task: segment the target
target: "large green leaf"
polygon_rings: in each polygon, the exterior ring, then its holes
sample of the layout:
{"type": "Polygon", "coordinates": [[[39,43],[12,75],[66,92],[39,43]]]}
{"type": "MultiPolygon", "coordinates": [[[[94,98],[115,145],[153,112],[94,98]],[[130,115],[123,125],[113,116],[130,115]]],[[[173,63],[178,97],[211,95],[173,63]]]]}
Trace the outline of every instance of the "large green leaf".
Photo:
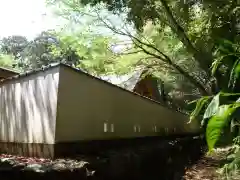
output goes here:
{"type": "Polygon", "coordinates": [[[220,93],[219,93],[215,96],[214,97],[208,106],[204,114],[203,120],[204,119],[206,119],[211,117],[215,114],[216,114],[217,111],[220,103],[219,99],[220,95],[220,93]]]}
{"type": "MultiPolygon", "coordinates": [[[[203,118],[204,119],[202,120],[210,118],[214,115],[215,115],[218,109],[221,104],[226,104],[230,103],[228,101],[228,97],[231,96],[240,96],[240,93],[229,93],[219,92],[212,100],[209,104],[204,114],[203,118]]],[[[205,121],[201,121],[203,122],[205,121]]]]}
{"type": "Polygon", "coordinates": [[[209,150],[210,152],[214,148],[217,142],[221,136],[225,127],[229,126],[230,122],[231,122],[232,116],[234,112],[238,107],[239,109],[239,104],[235,105],[231,104],[229,105],[225,105],[219,106],[219,107],[215,115],[213,116],[212,116],[207,125],[206,134],[206,138],[209,150]]]}
{"type": "Polygon", "coordinates": [[[200,113],[204,106],[208,102],[211,97],[207,96],[201,98],[197,101],[196,106],[194,110],[190,115],[190,121],[187,123],[191,123],[192,121],[192,120],[196,119],[197,115],[198,117],[200,113]]]}

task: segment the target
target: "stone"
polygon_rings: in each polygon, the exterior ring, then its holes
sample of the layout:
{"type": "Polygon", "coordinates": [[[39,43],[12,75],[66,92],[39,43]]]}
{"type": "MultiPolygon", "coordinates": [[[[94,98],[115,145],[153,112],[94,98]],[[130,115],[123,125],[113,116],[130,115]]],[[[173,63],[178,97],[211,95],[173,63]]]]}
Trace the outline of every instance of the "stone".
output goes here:
{"type": "Polygon", "coordinates": [[[23,169],[26,170],[31,170],[37,172],[42,172],[41,168],[42,170],[42,165],[38,164],[29,164],[23,169]]]}
{"type": "Polygon", "coordinates": [[[14,165],[13,168],[19,170],[21,170],[25,168],[26,164],[24,163],[18,163],[14,165]]]}
{"type": "Polygon", "coordinates": [[[12,158],[3,158],[2,157],[1,162],[9,162],[7,161],[14,159],[12,158]]]}
{"type": "Polygon", "coordinates": [[[66,165],[64,163],[60,163],[58,162],[54,164],[53,163],[52,169],[59,171],[64,170],[66,169],[66,165]]]}

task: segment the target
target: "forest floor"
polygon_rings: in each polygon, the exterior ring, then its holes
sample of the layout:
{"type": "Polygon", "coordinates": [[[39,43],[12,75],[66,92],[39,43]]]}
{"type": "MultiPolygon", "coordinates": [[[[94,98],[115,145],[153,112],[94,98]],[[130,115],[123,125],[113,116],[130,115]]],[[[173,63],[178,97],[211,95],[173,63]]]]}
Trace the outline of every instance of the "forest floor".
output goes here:
{"type": "MultiPolygon", "coordinates": [[[[216,149],[213,153],[208,155],[208,154],[205,155],[201,158],[194,164],[188,168],[186,170],[183,179],[188,180],[222,180],[226,179],[226,176],[219,173],[218,174],[219,169],[223,166],[226,161],[227,154],[229,153],[230,149],[230,147],[225,147],[227,148],[220,148],[216,149]]],[[[228,178],[232,180],[236,179],[240,179],[240,176],[236,176],[233,178],[228,178]]]]}
{"type": "MultiPolygon", "coordinates": [[[[48,159],[30,158],[19,156],[0,154],[0,180],[9,179],[40,180],[44,179],[59,180],[69,179],[102,180],[102,179],[107,180],[135,179],[140,180],[156,180],[160,179],[165,180],[224,180],[225,175],[221,175],[216,171],[226,163],[226,158],[230,151],[230,147],[223,148],[219,148],[213,153],[209,155],[205,154],[206,148],[200,139],[184,138],[173,141],[165,140],[156,141],[133,147],[129,147],[104,151],[96,156],[90,156],[82,155],[72,159],[58,159],[52,160],[48,159]]],[[[227,180],[240,179],[240,176],[236,176],[227,180]]]]}

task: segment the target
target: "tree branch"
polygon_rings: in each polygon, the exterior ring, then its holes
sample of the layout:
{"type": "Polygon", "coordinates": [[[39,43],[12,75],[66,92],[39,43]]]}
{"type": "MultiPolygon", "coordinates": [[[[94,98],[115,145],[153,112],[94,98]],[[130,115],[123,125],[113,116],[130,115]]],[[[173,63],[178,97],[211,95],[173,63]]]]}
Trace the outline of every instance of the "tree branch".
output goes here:
{"type": "MultiPolygon", "coordinates": [[[[198,82],[195,78],[190,75],[179,66],[171,61],[170,59],[170,62],[168,58],[167,63],[170,65],[174,67],[177,71],[183,75],[194,85],[199,88],[199,89],[202,93],[204,95],[208,95],[208,93],[201,83],[198,82]]],[[[162,61],[166,62],[166,59],[163,59],[162,57],[148,51],[142,47],[138,45],[135,46],[137,46],[143,50],[146,54],[151,55],[157,58],[158,59],[162,60],[162,61]]]]}
{"type": "Polygon", "coordinates": [[[138,51],[126,52],[117,53],[117,55],[128,55],[135,54],[140,52],[144,52],[141,50],[136,50],[138,51]]]}
{"type": "Polygon", "coordinates": [[[199,88],[203,95],[208,95],[208,93],[202,84],[197,81],[199,80],[196,79],[187,72],[181,68],[181,67],[174,63],[173,62],[169,57],[153,45],[149,43],[146,43],[142,41],[138,38],[134,36],[129,32],[124,32],[121,30],[117,30],[117,28],[113,25],[112,24],[110,25],[98,15],[99,19],[104,25],[106,27],[115,33],[120,35],[127,36],[131,38],[133,43],[144,52],[147,54],[152,56],[170,65],[175,68],[178,72],[185,76],[192,84],[199,88]],[[153,53],[151,52],[142,46],[143,45],[157,52],[159,54],[153,53]]]}
{"type": "MultiPolygon", "coordinates": [[[[172,29],[176,34],[180,40],[185,46],[189,52],[193,54],[194,57],[199,64],[201,68],[205,70],[209,70],[210,67],[212,62],[212,56],[209,54],[208,54],[201,52],[195,48],[186,34],[184,30],[178,23],[174,17],[171,11],[169,6],[167,4],[166,0],[160,0],[165,10],[167,16],[170,22],[170,26],[172,29]]],[[[210,75],[209,72],[208,75],[210,75]]]]}

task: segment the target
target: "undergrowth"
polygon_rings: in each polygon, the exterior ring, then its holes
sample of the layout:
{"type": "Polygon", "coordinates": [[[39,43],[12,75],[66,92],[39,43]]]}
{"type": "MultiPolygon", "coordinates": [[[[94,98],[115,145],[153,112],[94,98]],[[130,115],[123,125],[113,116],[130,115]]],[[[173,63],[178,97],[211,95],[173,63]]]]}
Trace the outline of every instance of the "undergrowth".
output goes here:
{"type": "Polygon", "coordinates": [[[212,69],[212,75],[215,79],[216,83],[218,86],[218,91],[209,96],[205,96],[191,103],[196,103],[195,108],[190,117],[190,122],[193,120],[200,120],[201,127],[205,135],[210,155],[214,150],[215,148],[220,146],[222,147],[230,144],[231,146],[230,150],[227,155],[226,161],[222,168],[219,169],[218,172],[224,179],[240,179],[240,127],[240,66],[240,44],[235,44],[231,42],[227,41],[223,41],[217,50],[215,54],[215,60],[212,64],[211,71],[212,69]],[[218,79],[219,74],[223,74],[224,79],[218,79]]]}

